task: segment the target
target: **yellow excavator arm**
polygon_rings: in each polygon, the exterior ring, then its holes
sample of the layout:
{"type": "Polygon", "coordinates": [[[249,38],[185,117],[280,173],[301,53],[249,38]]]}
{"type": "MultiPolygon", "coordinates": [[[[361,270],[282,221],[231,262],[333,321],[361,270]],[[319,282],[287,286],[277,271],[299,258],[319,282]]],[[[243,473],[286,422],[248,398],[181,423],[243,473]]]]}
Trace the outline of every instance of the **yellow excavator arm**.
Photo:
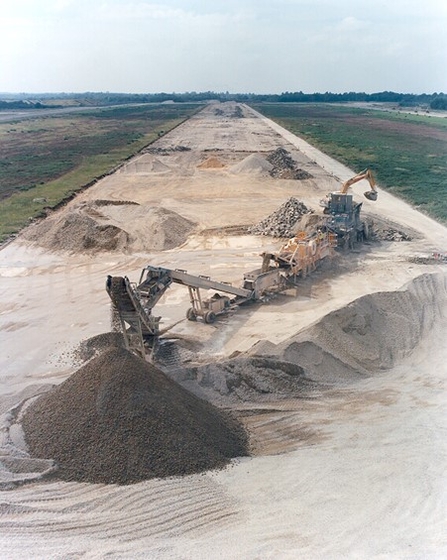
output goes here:
{"type": "Polygon", "coordinates": [[[373,201],[377,200],[378,194],[375,181],[371,171],[372,170],[366,169],[365,170],[356,175],[345,182],[343,184],[339,192],[341,194],[346,194],[350,186],[364,179],[368,180],[368,181],[372,190],[364,192],[364,196],[368,199],[373,201]]]}

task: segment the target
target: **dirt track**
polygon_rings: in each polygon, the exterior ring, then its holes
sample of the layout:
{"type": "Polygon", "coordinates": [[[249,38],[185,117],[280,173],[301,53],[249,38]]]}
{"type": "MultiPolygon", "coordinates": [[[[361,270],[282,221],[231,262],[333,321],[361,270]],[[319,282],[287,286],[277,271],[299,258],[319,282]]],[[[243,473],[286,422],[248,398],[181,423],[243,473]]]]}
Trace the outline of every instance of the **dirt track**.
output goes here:
{"type": "MultiPolygon", "coordinates": [[[[43,481],[3,492],[1,538],[5,558],[24,558],[32,548],[34,558],[75,556],[126,558],[441,558],[447,554],[444,525],[447,508],[445,496],[446,447],[443,435],[447,426],[445,401],[447,306],[444,266],[410,264],[409,257],[447,248],[447,229],[381,190],[377,203],[364,200],[364,213],[385,219],[415,234],[412,242],[374,244],[339,258],[302,282],[298,295],[284,294],[266,305],[244,309],[212,326],[183,321],[170,331],[193,347],[204,361],[230,357],[235,351],[291,357],[297,345],[306,342],[303,331],[330,313],[341,309],[344,351],[360,341],[358,332],[367,332],[365,352],[374,359],[376,339],[384,349],[392,337],[395,350],[387,369],[362,370],[362,376],[324,389],[316,387],[303,398],[285,398],[263,402],[223,401],[240,412],[253,435],[254,457],[238,460],[227,470],[164,480],[153,480],[126,487],[43,481]],[[387,321],[388,337],[377,331],[386,323],[355,323],[345,307],[356,299],[376,292],[400,290],[408,282],[420,303],[387,321]],[[412,281],[424,273],[437,273],[435,288],[412,281]]],[[[97,200],[134,201],[140,206],[101,206],[102,220],[139,237],[123,252],[54,253],[20,238],[0,252],[2,284],[0,326],[3,344],[1,412],[64,379],[77,368],[70,353],[80,341],[109,329],[109,303],[104,287],[106,274],[125,275],[137,281],[140,269],[149,262],[237,283],[245,271],[259,267],[261,250],[278,248],[279,241],[248,235],[223,235],[226,227],[256,224],[293,195],[314,209],[325,194],[354,173],[267,120],[244,108],[244,118],[237,118],[234,105],[211,106],[157,142],[152,149],[80,196],[59,215],[70,213],[73,206],[97,200]],[[165,250],[149,249],[154,229],[138,217],[145,208],[163,208],[196,224],[182,247],[165,250]],[[301,181],[274,178],[241,163],[250,153],[267,154],[282,145],[313,178],[301,181]],[[225,167],[200,165],[214,155],[225,167]]],[[[167,326],[183,318],[188,305],[188,293],[183,287],[173,287],[156,308],[167,326]]],[[[378,302],[374,299],[363,304],[362,317],[385,317],[372,311],[378,302]]],[[[331,322],[312,327],[321,339],[335,328],[331,322]]],[[[211,389],[188,381],[184,384],[213,398],[211,389]]],[[[329,342],[321,348],[335,357],[329,342]]]]}

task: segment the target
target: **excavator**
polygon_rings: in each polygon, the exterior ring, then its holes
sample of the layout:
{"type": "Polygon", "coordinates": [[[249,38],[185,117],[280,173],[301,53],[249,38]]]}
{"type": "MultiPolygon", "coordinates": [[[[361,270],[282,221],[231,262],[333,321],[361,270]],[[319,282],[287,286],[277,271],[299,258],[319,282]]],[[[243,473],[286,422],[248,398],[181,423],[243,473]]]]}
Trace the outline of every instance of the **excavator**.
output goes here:
{"type": "Polygon", "coordinates": [[[351,247],[355,241],[369,238],[368,226],[361,220],[360,215],[362,204],[354,202],[352,195],[348,193],[349,188],[356,183],[364,179],[368,180],[371,187],[369,191],[364,192],[364,196],[369,200],[376,201],[378,197],[375,180],[370,169],[366,169],[344,182],[340,190],[328,194],[326,198],[320,201],[324,213],[330,216],[327,223],[328,230],[337,234],[339,246],[351,247]]]}
{"type": "Polygon", "coordinates": [[[371,188],[370,190],[363,193],[367,200],[376,201],[378,197],[378,193],[376,188],[376,184],[373,176],[371,170],[366,169],[344,182],[340,190],[329,193],[326,198],[320,201],[320,205],[324,207],[324,214],[332,214],[339,211],[340,205],[345,205],[349,200],[347,197],[350,196],[351,202],[353,196],[348,195],[348,191],[351,186],[364,179],[368,180],[371,188]]]}
{"type": "Polygon", "coordinates": [[[376,184],[373,176],[371,170],[367,169],[359,173],[345,182],[343,184],[338,194],[347,194],[349,187],[358,182],[364,179],[368,180],[368,181],[372,190],[366,191],[363,194],[367,199],[372,201],[376,201],[378,197],[378,193],[376,188],[376,184]]]}

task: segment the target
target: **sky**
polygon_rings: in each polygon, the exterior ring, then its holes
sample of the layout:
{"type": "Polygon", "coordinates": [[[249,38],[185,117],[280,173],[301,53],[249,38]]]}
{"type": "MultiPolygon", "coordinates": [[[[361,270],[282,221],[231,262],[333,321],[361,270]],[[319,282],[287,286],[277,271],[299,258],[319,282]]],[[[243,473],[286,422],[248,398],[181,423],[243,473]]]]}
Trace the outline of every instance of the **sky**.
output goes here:
{"type": "Polygon", "coordinates": [[[147,0],[0,0],[0,92],[72,92],[101,91],[137,93],[209,91],[239,93],[279,93],[287,91],[320,92],[343,92],[354,91],[370,93],[386,90],[407,93],[447,92],[447,0],[162,0],[158,3],[147,0]]]}

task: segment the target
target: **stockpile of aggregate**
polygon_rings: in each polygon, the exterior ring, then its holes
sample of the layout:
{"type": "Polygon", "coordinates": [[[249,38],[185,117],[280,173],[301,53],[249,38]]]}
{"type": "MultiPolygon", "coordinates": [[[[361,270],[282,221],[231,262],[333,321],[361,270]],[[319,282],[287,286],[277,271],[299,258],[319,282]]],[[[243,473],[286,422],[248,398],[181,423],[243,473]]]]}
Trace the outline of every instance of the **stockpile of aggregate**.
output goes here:
{"type": "Polygon", "coordinates": [[[410,282],[400,290],[391,292],[379,292],[363,296],[344,307],[328,314],[312,326],[276,346],[273,351],[270,346],[266,351],[279,359],[294,363],[301,366],[309,378],[319,382],[343,382],[391,368],[400,360],[409,355],[421,340],[447,316],[447,274],[423,274],[410,282]]]}
{"type": "Polygon", "coordinates": [[[313,396],[318,388],[317,384],[311,380],[306,378],[303,368],[293,363],[266,357],[255,357],[242,355],[237,357],[208,364],[189,367],[183,371],[184,378],[179,378],[194,391],[194,385],[199,387],[201,393],[211,400],[217,401],[234,402],[245,401],[252,402],[274,400],[281,398],[302,398],[313,396]]]}
{"type": "Polygon", "coordinates": [[[346,306],[328,314],[314,324],[278,344],[265,340],[259,341],[248,351],[236,357],[202,365],[192,365],[178,372],[176,379],[191,390],[215,402],[229,401],[267,402],[285,398],[316,398],[322,391],[336,387],[344,387],[359,380],[392,368],[411,353],[422,340],[447,319],[447,274],[422,274],[398,291],[369,294],[361,297],[346,306]]]}
{"type": "Polygon", "coordinates": [[[220,169],[226,166],[220,161],[220,159],[215,156],[211,156],[205,160],[197,166],[198,168],[203,169],[220,169]]]}
{"type": "Polygon", "coordinates": [[[128,232],[111,223],[102,223],[98,222],[99,215],[92,215],[77,209],[73,211],[65,211],[56,217],[48,217],[37,225],[25,231],[23,235],[24,238],[48,249],[75,252],[110,251],[124,251],[129,244],[130,240],[128,232]]]}
{"type": "Polygon", "coordinates": [[[308,209],[304,203],[293,197],[291,197],[277,210],[260,222],[249,229],[249,233],[257,235],[269,235],[275,237],[293,237],[297,231],[300,219],[313,211],[308,209]]]}
{"type": "Polygon", "coordinates": [[[132,250],[162,250],[171,249],[184,243],[196,224],[176,213],[167,209],[140,205],[130,201],[110,201],[101,200],[86,202],[68,207],[33,225],[23,232],[23,238],[53,251],[66,251],[74,253],[93,253],[102,251],[115,252],[128,252],[132,250]]]}
{"type": "Polygon", "coordinates": [[[269,174],[273,168],[272,164],[267,161],[262,155],[258,154],[250,154],[241,161],[230,167],[230,172],[234,174],[241,174],[245,173],[250,174],[269,174]]]}
{"type": "Polygon", "coordinates": [[[225,466],[231,458],[248,454],[247,436],[238,422],[210,404],[193,395],[168,378],[158,369],[116,345],[108,349],[82,367],[63,383],[30,405],[23,418],[23,427],[27,443],[34,458],[54,459],[58,466],[58,477],[68,481],[128,484],[152,478],[191,474],[225,466]]]}
{"type": "Polygon", "coordinates": [[[312,178],[312,175],[303,169],[297,167],[296,163],[286,149],[280,147],[268,156],[267,160],[273,166],[269,174],[273,177],[283,179],[288,179],[303,180],[312,178]]]}
{"type": "Polygon", "coordinates": [[[396,229],[389,227],[388,228],[378,229],[375,232],[375,238],[385,241],[401,242],[404,241],[411,241],[412,239],[411,235],[401,230],[396,229]]]}

